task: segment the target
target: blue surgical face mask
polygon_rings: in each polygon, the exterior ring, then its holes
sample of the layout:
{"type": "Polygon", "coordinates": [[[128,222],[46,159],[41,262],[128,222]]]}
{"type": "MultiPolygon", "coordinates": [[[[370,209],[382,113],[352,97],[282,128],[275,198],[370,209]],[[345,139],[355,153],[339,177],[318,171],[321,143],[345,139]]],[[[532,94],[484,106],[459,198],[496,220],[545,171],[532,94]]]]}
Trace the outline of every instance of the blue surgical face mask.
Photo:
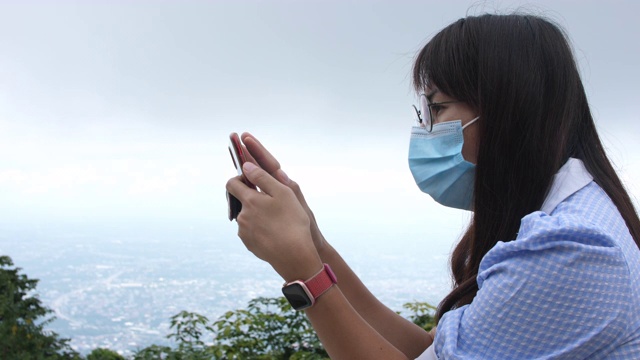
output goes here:
{"type": "Polygon", "coordinates": [[[467,210],[472,210],[475,173],[475,165],[465,160],[462,155],[463,137],[463,129],[478,120],[478,116],[463,127],[461,121],[450,121],[434,124],[431,133],[423,127],[412,127],[409,152],[409,166],[416,183],[421,190],[429,195],[436,201],[444,206],[467,210]]]}

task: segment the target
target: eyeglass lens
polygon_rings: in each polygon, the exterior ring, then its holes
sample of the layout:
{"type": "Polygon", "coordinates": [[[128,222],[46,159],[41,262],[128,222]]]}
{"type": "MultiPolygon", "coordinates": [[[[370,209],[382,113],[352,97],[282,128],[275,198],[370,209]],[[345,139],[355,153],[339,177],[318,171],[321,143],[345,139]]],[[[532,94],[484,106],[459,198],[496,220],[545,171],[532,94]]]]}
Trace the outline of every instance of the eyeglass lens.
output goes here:
{"type": "Polygon", "coordinates": [[[432,123],[432,118],[430,110],[428,101],[426,95],[424,95],[424,94],[420,96],[420,110],[423,124],[421,124],[429,130],[431,129],[432,123]]]}

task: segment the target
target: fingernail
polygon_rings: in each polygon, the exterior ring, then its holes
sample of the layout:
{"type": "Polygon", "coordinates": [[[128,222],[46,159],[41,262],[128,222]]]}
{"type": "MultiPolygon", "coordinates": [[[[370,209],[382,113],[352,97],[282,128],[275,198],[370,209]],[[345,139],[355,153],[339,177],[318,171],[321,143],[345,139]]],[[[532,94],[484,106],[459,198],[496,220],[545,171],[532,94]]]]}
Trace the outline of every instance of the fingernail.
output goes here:
{"type": "Polygon", "coordinates": [[[253,172],[256,168],[257,170],[257,166],[251,162],[245,162],[243,165],[243,171],[246,173],[248,173],[253,172]]]}
{"type": "Polygon", "coordinates": [[[286,184],[287,184],[291,181],[290,180],[286,173],[281,169],[279,169],[280,177],[281,178],[283,183],[286,184]]]}

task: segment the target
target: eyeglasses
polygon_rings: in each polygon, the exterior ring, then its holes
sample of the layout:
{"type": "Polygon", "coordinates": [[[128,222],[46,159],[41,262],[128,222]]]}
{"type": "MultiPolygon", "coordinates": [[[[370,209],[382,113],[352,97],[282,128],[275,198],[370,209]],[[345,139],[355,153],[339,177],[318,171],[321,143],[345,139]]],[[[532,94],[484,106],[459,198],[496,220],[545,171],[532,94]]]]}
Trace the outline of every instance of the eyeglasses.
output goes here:
{"type": "Polygon", "coordinates": [[[431,132],[433,127],[434,122],[438,120],[433,113],[434,108],[437,114],[439,110],[441,105],[461,102],[456,100],[451,101],[447,101],[436,103],[429,103],[426,95],[421,93],[420,98],[420,109],[414,105],[412,105],[415,112],[415,116],[414,120],[417,122],[418,126],[424,127],[427,131],[427,132],[431,132]]]}

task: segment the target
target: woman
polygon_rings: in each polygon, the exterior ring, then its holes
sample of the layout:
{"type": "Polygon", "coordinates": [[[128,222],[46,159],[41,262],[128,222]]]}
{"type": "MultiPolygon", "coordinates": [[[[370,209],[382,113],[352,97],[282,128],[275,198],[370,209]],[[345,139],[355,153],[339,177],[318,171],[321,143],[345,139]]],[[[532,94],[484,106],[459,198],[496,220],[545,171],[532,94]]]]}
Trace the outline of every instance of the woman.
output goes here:
{"type": "Polygon", "coordinates": [[[294,306],[303,308],[328,352],[335,359],[547,359],[640,359],[640,222],[627,193],[606,156],[596,130],[571,49],[562,31],[548,20],[529,15],[487,15],[460,19],[437,34],[420,52],[414,64],[413,81],[421,103],[416,109],[420,124],[412,129],[408,164],[419,187],[443,205],[474,210],[472,221],[451,256],[455,286],[438,307],[436,332],[427,333],[380,304],[322,236],[297,184],[287,178],[276,160],[251,134],[242,135],[252,162],[245,165],[245,175],[263,191],[251,190],[237,178],[229,180],[226,188],[242,202],[238,234],[250,251],[271,265],[286,281],[285,293],[294,306]]]}

